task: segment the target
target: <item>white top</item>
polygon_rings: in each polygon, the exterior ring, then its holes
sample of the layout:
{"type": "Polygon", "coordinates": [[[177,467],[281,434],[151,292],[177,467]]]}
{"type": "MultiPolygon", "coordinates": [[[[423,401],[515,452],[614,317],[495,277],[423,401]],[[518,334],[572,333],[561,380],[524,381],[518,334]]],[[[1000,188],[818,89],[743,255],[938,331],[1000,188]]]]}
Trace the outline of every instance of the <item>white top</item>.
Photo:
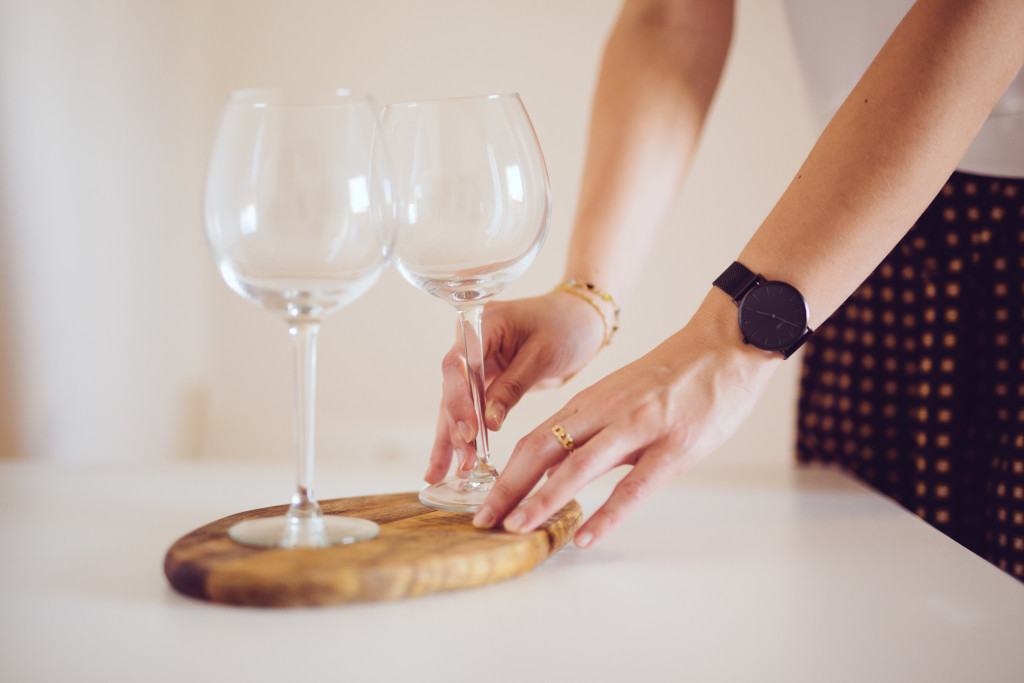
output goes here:
{"type": "MultiPolygon", "coordinates": [[[[785,0],[790,27],[815,113],[823,127],[840,106],[896,26],[913,4],[913,0],[857,0],[785,0]]],[[[961,171],[994,176],[1024,177],[1024,70],[1022,70],[999,101],[958,167],[961,171]]]]}
{"type": "MultiPolygon", "coordinates": [[[[290,680],[472,683],[678,681],[821,683],[888,681],[1020,683],[1024,669],[1024,585],[968,551],[899,506],[836,472],[748,465],[720,452],[657,492],[613,533],[589,550],[566,549],[526,575],[489,586],[399,601],[308,609],[266,609],[219,606],[183,597],[170,588],[162,573],[163,554],[178,537],[200,525],[241,510],[286,502],[295,476],[291,463],[183,464],[80,465],[0,461],[0,680],[92,683],[214,681],[257,683],[290,680]]],[[[324,457],[318,465],[317,490],[322,498],[417,489],[422,453],[407,453],[402,464],[371,457],[324,457]]],[[[621,471],[590,486],[578,498],[588,515],[605,499],[621,471]]]]}

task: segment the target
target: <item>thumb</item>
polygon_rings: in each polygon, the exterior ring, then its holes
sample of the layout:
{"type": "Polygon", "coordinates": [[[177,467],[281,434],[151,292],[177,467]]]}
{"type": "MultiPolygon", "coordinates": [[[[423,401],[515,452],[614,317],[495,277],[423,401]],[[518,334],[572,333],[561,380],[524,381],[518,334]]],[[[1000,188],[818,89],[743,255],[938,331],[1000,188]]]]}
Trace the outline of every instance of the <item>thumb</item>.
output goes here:
{"type": "Polygon", "coordinates": [[[492,379],[486,392],[485,423],[490,430],[499,430],[509,410],[519,403],[522,397],[541,380],[546,379],[547,364],[542,361],[541,355],[528,345],[513,357],[507,368],[492,379]]]}

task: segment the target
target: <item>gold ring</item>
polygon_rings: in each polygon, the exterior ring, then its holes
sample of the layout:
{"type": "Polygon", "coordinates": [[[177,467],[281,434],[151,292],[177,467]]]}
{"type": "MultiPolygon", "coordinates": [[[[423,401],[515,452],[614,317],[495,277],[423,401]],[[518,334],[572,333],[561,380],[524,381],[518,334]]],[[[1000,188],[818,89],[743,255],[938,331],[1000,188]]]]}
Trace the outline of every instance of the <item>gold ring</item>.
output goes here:
{"type": "Polygon", "coordinates": [[[555,425],[551,430],[565,451],[570,452],[574,450],[575,446],[573,438],[571,437],[561,425],[555,425]]]}

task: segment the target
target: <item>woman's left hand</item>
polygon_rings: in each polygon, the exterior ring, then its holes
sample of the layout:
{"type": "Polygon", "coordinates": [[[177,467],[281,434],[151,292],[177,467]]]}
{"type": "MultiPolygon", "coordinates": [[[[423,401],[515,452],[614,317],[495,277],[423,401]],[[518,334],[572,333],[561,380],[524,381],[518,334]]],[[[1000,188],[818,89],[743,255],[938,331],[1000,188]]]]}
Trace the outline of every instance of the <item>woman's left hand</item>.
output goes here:
{"type": "Polygon", "coordinates": [[[602,506],[576,531],[576,545],[586,548],[613,529],[667,480],[693,466],[733,434],[750,412],[782,357],[744,345],[738,334],[734,307],[722,293],[714,291],[689,324],[649,353],[578,394],[557,413],[519,441],[491,493],[473,519],[476,526],[489,528],[503,522],[506,531],[527,532],[537,527],[573,498],[586,484],[621,464],[633,466],[602,506]],[[551,430],[559,424],[573,440],[572,448],[564,446],[551,430]],[[517,507],[547,472],[547,481],[519,507],[517,507]]]}

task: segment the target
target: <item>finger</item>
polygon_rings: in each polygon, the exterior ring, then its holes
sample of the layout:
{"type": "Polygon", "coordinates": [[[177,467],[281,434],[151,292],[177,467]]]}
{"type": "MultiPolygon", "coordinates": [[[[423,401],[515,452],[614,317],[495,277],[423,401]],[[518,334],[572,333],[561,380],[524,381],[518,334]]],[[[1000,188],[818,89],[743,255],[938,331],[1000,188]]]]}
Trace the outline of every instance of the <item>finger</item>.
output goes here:
{"type": "Polygon", "coordinates": [[[485,422],[490,429],[499,430],[509,410],[519,403],[523,396],[541,380],[545,378],[550,365],[543,357],[538,345],[527,344],[513,357],[508,367],[494,376],[490,383],[486,392],[485,422]]]}
{"type": "Polygon", "coordinates": [[[487,497],[476,513],[473,522],[476,527],[490,528],[502,522],[505,518],[534,487],[544,474],[552,467],[566,457],[568,453],[551,432],[551,423],[549,422],[523,437],[516,445],[505,468],[496,481],[487,497]]]}
{"type": "Polygon", "coordinates": [[[475,449],[473,445],[477,435],[477,426],[476,415],[468,380],[465,360],[456,345],[445,356],[442,361],[443,386],[442,391],[442,409],[447,417],[450,443],[458,453],[461,465],[475,456],[475,449]]]}
{"type": "Polygon", "coordinates": [[[547,481],[524,503],[504,520],[504,526],[507,531],[522,533],[531,531],[544,522],[565,505],[592,480],[604,474],[617,465],[626,462],[635,449],[631,444],[628,434],[619,435],[618,430],[606,428],[594,436],[581,446],[577,446],[548,477],[547,481]]]}
{"type": "Polygon", "coordinates": [[[575,544],[581,548],[587,548],[618,526],[658,489],[677,473],[675,464],[679,459],[677,453],[663,449],[653,449],[641,455],[634,466],[617,485],[608,499],[575,533],[575,544]]]}
{"type": "Polygon", "coordinates": [[[450,436],[450,427],[447,415],[442,404],[439,414],[438,421],[427,470],[424,476],[426,482],[432,484],[442,480],[446,475],[450,466],[453,452],[450,436]]]}

